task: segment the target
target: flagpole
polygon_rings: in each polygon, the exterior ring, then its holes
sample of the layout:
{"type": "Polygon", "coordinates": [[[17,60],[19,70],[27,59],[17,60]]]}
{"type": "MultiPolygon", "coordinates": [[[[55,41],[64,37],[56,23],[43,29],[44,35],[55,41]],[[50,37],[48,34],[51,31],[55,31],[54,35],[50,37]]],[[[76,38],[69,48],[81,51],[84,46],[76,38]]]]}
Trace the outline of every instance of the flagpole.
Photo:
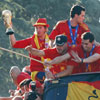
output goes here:
{"type": "Polygon", "coordinates": [[[19,55],[24,57],[38,62],[43,64],[43,62],[39,60],[33,58],[25,55],[11,50],[4,48],[0,47],[1,50],[9,52],[14,54],[19,55]]]}

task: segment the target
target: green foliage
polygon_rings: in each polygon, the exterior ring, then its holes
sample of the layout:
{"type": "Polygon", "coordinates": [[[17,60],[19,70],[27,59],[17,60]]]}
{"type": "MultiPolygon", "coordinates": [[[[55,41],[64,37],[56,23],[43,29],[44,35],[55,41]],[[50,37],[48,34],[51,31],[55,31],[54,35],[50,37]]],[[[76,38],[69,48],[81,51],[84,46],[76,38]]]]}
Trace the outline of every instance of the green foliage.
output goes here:
{"type": "MultiPolygon", "coordinates": [[[[100,1],[98,0],[0,0],[0,14],[2,14],[2,11],[6,9],[8,9],[12,11],[13,15],[13,20],[12,18],[13,23],[13,27],[16,33],[15,34],[17,40],[23,39],[28,37],[32,36],[34,31],[34,27],[32,26],[39,17],[45,17],[50,25],[49,32],[48,31],[49,35],[51,31],[54,26],[57,22],[57,21],[67,19],[70,17],[69,12],[70,14],[70,9],[73,4],[80,4],[86,7],[86,18],[85,22],[89,25],[89,27],[93,33],[94,33],[97,40],[98,41],[100,42],[99,36],[100,28],[99,30],[100,24],[98,21],[99,21],[100,13],[100,1]]],[[[10,67],[16,65],[20,67],[22,69],[24,66],[29,64],[29,60],[25,58],[0,50],[0,82],[2,82],[2,84],[0,84],[0,89],[3,91],[0,91],[0,95],[2,96],[6,96],[9,95],[8,92],[9,89],[14,88],[15,88],[12,82],[11,81],[9,74],[10,67]]],[[[10,45],[8,36],[5,35],[5,29],[2,18],[0,15],[0,47],[3,47],[9,49],[28,55],[28,53],[23,49],[12,49],[12,47],[10,45]]]]}

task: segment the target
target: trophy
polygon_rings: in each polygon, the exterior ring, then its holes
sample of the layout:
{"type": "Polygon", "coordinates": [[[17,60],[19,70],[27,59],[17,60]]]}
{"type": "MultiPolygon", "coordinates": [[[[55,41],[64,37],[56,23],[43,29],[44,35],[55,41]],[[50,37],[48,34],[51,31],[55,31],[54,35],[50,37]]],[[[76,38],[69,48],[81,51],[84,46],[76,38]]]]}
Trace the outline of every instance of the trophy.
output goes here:
{"type": "Polygon", "coordinates": [[[12,23],[11,18],[12,20],[12,14],[10,10],[3,10],[2,12],[2,16],[6,27],[7,29],[6,30],[6,34],[9,35],[13,34],[14,32],[12,28],[12,23]]]}

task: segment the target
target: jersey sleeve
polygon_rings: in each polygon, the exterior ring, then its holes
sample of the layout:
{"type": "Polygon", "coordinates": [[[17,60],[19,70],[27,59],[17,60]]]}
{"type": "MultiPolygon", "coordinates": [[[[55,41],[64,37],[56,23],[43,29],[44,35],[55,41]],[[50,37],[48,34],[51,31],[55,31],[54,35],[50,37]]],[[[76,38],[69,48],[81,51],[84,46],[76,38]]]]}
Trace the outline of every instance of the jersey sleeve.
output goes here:
{"type": "Polygon", "coordinates": [[[67,65],[76,67],[79,66],[79,63],[76,62],[72,60],[72,57],[71,59],[67,61],[67,65]]]}
{"type": "Polygon", "coordinates": [[[96,53],[100,54],[100,46],[97,46],[95,52],[96,53]]]}
{"type": "Polygon", "coordinates": [[[50,35],[49,36],[50,39],[54,40],[57,35],[59,35],[60,31],[60,20],[54,27],[50,35]]]}
{"type": "Polygon", "coordinates": [[[68,65],[77,66],[80,64],[76,62],[71,59],[75,59],[74,58],[72,54],[72,51],[77,52],[79,51],[79,46],[75,46],[77,47],[71,47],[71,48],[68,52],[71,57],[68,61],[68,65]]]}
{"type": "Polygon", "coordinates": [[[31,45],[31,40],[32,38],[31,37],[29,38],[17,41],[16,42],[13,47],[14,48],[24,48],[29,45],[31,45]]]}
{"type": "Polygon", "coordinates": [[[86,32],[90,32],[90,30],[87,24],[85,23],[84,23],[80,24],[80,25],[82,29],[82,33],[86,32]]]}
{"type": "Polygon", "coordinates": [[[71,48],[68,52],[71,57],[72,58],[73,58],[72,51],[77,52],[78,48],[76,47],[71,47],[71,48]]]}
{"type": "Polygon", "coordinates": [[[51,51],[48,47],[48,49],[45,49],[43,50],[45,54],[46,59],[47,58],[51,57],[50,53],[51,55],[51,51]]]}

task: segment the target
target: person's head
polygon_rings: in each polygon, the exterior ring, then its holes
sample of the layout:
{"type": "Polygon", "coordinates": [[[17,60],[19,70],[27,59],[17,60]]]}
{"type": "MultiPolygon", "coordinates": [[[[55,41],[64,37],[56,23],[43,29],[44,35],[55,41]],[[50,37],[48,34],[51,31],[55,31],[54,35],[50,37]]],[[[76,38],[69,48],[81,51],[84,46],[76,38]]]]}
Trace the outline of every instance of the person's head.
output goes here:
{"type": "Polygon", "coordinates": [[[17,67],[19,66],[12,66],[9,73],[10,73],[11,78],[16,79],[17,77],[21,72],[21,70],[17,67]]]}
{"type": "Polygon", "coordinates": [[[58,53],[61,54],[65,54],[67,50],[67,37],[64,35],[57,35],[55,39],[55,42],[54,43],[56,47],[58,53]]]}
{"type": "Polygon", "coordinates": [[[33,26],[35,27],[35,33],[39,36],[41,37],[43,35],[48,31],[49,24],[47,24],[47,22],[46,18],[39,18],[33,26]]]}
{"type": "Polygon", "coordinates": [[[70,16],[73,20],[73,17],[77,22],[78,23],[83,23],[83,22],[85,18],[85,8],[83,6],[77,5],[73,5],[70,11],[70,16]]]}
{"type": "Polygon", "coordinates": [[[87,32],[83,33],[81,37],[82,39],[82,45],[83,49],[87,52],[91,51],[92,47],[94,43],[94,35],[90,32],[87,32]]]}
{"type": "Polygon", "coordinates": [[[19,66],[12,66],[9,73],[10,73],[11,78],[15,85],[17,85],[17,83],[16,83],[18,75],[22,72],[21,71],[18,67],[19,66]]]}

